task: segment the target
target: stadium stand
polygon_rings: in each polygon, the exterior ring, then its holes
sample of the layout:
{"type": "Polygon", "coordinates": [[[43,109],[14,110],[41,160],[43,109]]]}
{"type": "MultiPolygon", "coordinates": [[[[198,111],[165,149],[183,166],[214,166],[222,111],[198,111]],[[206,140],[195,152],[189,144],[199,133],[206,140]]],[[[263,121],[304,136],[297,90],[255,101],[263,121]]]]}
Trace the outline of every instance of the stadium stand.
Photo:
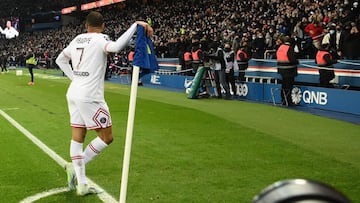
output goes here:
{"type": "MultiPolygon", "coordinates": [[[[255,60],[273,60],[275,51],[279,45],[278,40],[282,35],[290,35],[296,47],[298,57],[304,59],[313,59],[316,51],[309,33],[305,32],[306,27],[316,21],[320,21],[325,32],[320,36],[326,38],[330,27],[336,27],[336,41],[334,53],[338,54],[339,59],[360,59],[360,53],[355,48],[360,46],[360,34],[358,30],[360,26],[360,12],[357,0],[334,1],[326,0],[321,2],[310,0],[301,1],[297,0],[282,1],[278,0],[256,0],[251,2],[226,0],[222,1],[207,0],[177,1],[152,0],[153,1],[128,1],[97,9],[103,13],[106,21],[106,32],[113,40],[118,37],[137,19],[143,19],[151,23],[155,31],[154,44],[157,57],[162,59],[162,61],[177,59],[178,64],[167,64],[163,62],[157,74],[186,75],[186,71],[182,67],[182,58],[184,50],[190,49],[192,37],[199,39],[203,50],[208,51],[213,40],[219,39],[221,43],[231,42],[235,51],[243,41],[247,41],[252,54],[251,58],[255,60]]],[[[8,41],[0,34],[0,51],[8,56],[8,63],[12,66],[24,66],[24,56],[28,47],[34,49],[43,68],[55,68],[54,60],[59,53],[70,41],[76,35],[84,31],[83,20],[86,13],[79,10],[68,15],[62,16],[62,25],[54,29],[43,29],[26,32],[24,26],[32,26],[23,20],[35,13],[44,13],[52,11],[59,11],[63,8],[76,5],[79,9],[81,4],[91,2],[91,0],[73,1],[56,0],[44,2],[39,0],[25,1],[14,1],[6,0],[5,6],[0,9],[1,13],[0,26],[4,27],[7,18],[20,17],[20,36],[16,39],[8,41]]],[[[118,66],[127,66],[127,49],[123,52],[113,56],[113,60],[118,57],[118,66]]],[[[248,81],[274,81],[274,76],[270,80],[268,75],[247,75],[248,81]]],[[[354,69],[359,69],[358,61],[352,62],[354,69]]]]}
{"type": "MultiPolygon", "coordinates": [[[[359,33],[349,33],[351,28],[355,26],[359,27],[359,7],[357,1],[331,1],[327,0],[322,2],[306,0],[302,1],[297,0],[283,1],[276,0],[236,1],[227,0],[221,1],[201,0],[183,1],[185,0],[173,1],[127,1],[125,6],[113,5],[102,9],[107,21],[107,33],[113,38],[117,37],[128,27],[128,23],[140,18],[151,20],[156,32],[156,36],[154,42],[158,57],[178,57],[180,52],[190,45],[191,36],[200,38],[205,51],[213,38],[218,37],[224,42],[228,41],[233,42],[235,50],[241,40],[250,41],[253,58],[262,58],[267,50],[274,50],[277,46],[276,39],[281,35],[290,35],[298,44],[299,58],[313,58],[314,51],[309,34],[304,31],[305,27],[315,19],[321,21],[325,30],[330,25],[334,24],[342,29],[343,38],[339,39],[338,50],[343,58],[359,59],[359,53],[352,49],[360,45],[359,33]]],[[[9,43],[1,42],[0,46],[11,54],[19,55],[24,47],[31,46],[36,46],[38,52],[43,53],[47,48],[53,57],[59,49],[69,42],[73,35],[83,31],[82,27],[79,23],[71,24],[63,25],[60,30],[49,30],[23,34],[19,39],[9,43]]],[[[16,16],[22,18],[33,13],[39,12],[58,11],[67,6],[78,5],[92,1],[68,1],[58,0],[45,2],[40,0],[24,1],[14,1],[6,0],[1,10],[2,23],[7,17],[16,16]]],[[[75,12],[74,17],[82,18],[81,12],[75,12]]]]}

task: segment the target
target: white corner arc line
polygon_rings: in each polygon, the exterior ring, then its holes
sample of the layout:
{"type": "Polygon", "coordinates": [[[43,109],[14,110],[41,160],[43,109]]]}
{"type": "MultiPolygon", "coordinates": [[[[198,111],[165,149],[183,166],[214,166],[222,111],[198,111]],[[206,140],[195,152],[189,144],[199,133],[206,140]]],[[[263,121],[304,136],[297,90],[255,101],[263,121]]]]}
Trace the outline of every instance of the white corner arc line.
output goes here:
{"type": "MultiPolygon", "coordinates": [[[[67,162],[55,152],[47,146],[36,137],[30,132],[22,126],[11,117],[3,111],[0,108],[0,114],[22,133],[43,151],[55,161],[62,167],[64,167],[67,162]]],[[[99,194],[98,195],[99,199],[107,203],[113,203],[117,202],[114,197],[113,197],[109,194],[102,188],[93,181],[92,180],[88,178],[89,183],[93,185],[103,191],[105,191],[99,194]]]]}
{"type": "Polygon", "coordinates": [[[63,187],[61,188],[57,188],[45,191],[32,196],[26,198],[20,201],[19,203],[31,203],[35,201],[40,200],[42,198],[46,197],[60,193],[66,192],[70,190],[69,189],[68,187],[63,187]]]}

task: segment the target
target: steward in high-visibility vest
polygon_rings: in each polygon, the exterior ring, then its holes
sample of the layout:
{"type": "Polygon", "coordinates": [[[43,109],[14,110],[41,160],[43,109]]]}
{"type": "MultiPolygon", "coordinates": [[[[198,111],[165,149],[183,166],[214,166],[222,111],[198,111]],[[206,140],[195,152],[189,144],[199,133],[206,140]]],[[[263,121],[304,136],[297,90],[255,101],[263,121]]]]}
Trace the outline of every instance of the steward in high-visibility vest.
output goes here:
{"type": "Polygon", "coordinates": [[[242,64],[248,64],[248,54],[243,50],[245,49],[240,49],[237,51],[236,58],[236,59],[239,65],[242,64]]]}
{"type": "Polygon", "coordinates": [[[183,57],[182,70],[184,70],[186,75],[193,75],[192,72],[192,56],[190,50],[188,50],[184,52],[183,57]]]}
{"type": "MultiPolygon", "coordinates": [[[[130,72],[130,78],[132,78],[132,72],[133,68],[132,65],[134,58],[135,53],[134,48],[131,48],[131,49],[128,54],[127,57],[128,66],[127,70],[129,74],[130,72]]],[[[140,79],[139,80],[140,82],[140,79]]]]}
{"type": "Polygon", "coordinates": [[[31,48],[30,50],[29,48],[28,53],[25,59],[26,59],[26,66],[27,66],[31,77],[31,81],[28,82],[28,85],[32,85],[36,84],[34,82],[34,78],[33,69],[36,67],[37,63],[36,57],[31,48]]]}
{"type": "Polygon", "coordinates": [[[192,59],[192,63],[193,73],[196,73],[199,66],[203,66],[203,55],[202,51],[200,47],[200,43],[197,41],[193,42],[192,43],[192,49],[191,53],[192,59]]]}
{"type": "Polygon", "coordinates": [[[128,60],[129,66],[131,66],[134,59],[134,55],[135,53],[132,49],[128,54],[128,58],[127,56],[128,60]]]}
{"type": "Polygon", "coordinates": [[[281,92],[282,104],[285,105],[293,105],[291,97],[291,91],[293,87],[295,77],[297,76],[297,67],[298,61],[295,54],[294,50],[290,43],[291,40],[289,36],[285,36],[282,40],[282,43],[278,49],[276,53],[277,59],[277,65],[278,73],[281,75],[282,79],[282,88],[281,92]]]}
{"type": "Polygon", "coordinates": [[[333,87],[333,85],[329,83],[335,77],[333,63],[334,65],[337,61],[336,60],[328,50],[328,44],[323,44],[316,54],[315,62],[318,66],[319,68],[319,80],[320,86],[325,87],[333,87]]]}
{"type": "Polygon", "coordinates": [[[238,66],[239,72],[238,80],[241,81],[245,81],[245,71],[248,67],[249,56],[247,52],[246,51],[244,46],[243,46],[237,51],[236,56],[236,58],[238,66]]]}
{"type": "Polygon", "coordinates": [[[34,54],[33,54],[26,60],[26,64],[35,65],[37,65],[37,61],[34,54]]]}
{"type": "Polygon", "coordinates": [[[192,60],[193,63],[197,64],[201,63],[201,60],[199,54],[202,50],[200,48],[195,51],[191,52],[192,60]]]}
{"type": "Polygon", "coordinates": [[[192,56],[191,52],[187,51],[188,52],[185,52],[183,57],[184,59],[185,65],[190,65],[192,62],[192,56]]]}

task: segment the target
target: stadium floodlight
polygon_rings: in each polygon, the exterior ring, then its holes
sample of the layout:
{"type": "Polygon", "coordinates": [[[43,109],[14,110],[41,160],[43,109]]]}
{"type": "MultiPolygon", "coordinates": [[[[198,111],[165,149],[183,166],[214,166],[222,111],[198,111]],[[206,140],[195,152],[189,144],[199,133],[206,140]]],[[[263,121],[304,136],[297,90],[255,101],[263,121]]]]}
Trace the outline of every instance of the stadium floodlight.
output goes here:
{"type": "Polygon", "coordinates": [[[332,187],[326,184],[319,182],[310,180],[300,179],[290,179],[276,182],[264,189],[259,195],[255,196],[252,203],[351,203],[351,201],[341,193],[336,190],[332,187]]]}
{"type": "Polygon", "coordinates": [[[77,10],[77,7],[75,6],[70,6],[72,7],[67,7],[62,9],[61,12],[63,15],[72,13],[73,12],[77,10]]]}
{"type": "Polygon", "coordinates": [[[98,0],[100,1],[95,1],[87,3],[81,5],[81,10],[83,11],[92,9],[101,7],[106,6],[117,3],[125,1],[126,0],[98,0]]]}

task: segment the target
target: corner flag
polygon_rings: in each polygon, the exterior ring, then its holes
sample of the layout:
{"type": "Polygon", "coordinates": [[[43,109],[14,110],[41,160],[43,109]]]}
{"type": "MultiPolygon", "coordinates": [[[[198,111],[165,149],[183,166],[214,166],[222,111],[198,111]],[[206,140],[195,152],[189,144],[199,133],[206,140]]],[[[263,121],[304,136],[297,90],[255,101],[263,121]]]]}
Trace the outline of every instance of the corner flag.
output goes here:
{"type": "Polygon", "coordinates": [[[135,49],[135,53],[132,65],[145,69],[149,69],[151,73],[157,69],[158,69],[158,64],[151,39],[146,35],[145,30],[143,26],[137,25],[137,31],[135,49]]]}
{"type": "Polygon", "coordinates": [[[136,104],[137,90],[139,78],[139,70],[140,68],[148,70],[148,72],[152,72],[158,68],[158,65],[155,54],[151,39],[147,37],[143,26],[138,25],[137,28],[136,42],[135,47],[135,51],[133,63],[133,70],[131,88],[129,106],[126,134],[124,151],[123,166],[121,182],[120,194],[119,201],[121,203],[125,203],[126,199],[128,179],[130,160],[131,149],[133,132],[135,113],[136,104]]]}

